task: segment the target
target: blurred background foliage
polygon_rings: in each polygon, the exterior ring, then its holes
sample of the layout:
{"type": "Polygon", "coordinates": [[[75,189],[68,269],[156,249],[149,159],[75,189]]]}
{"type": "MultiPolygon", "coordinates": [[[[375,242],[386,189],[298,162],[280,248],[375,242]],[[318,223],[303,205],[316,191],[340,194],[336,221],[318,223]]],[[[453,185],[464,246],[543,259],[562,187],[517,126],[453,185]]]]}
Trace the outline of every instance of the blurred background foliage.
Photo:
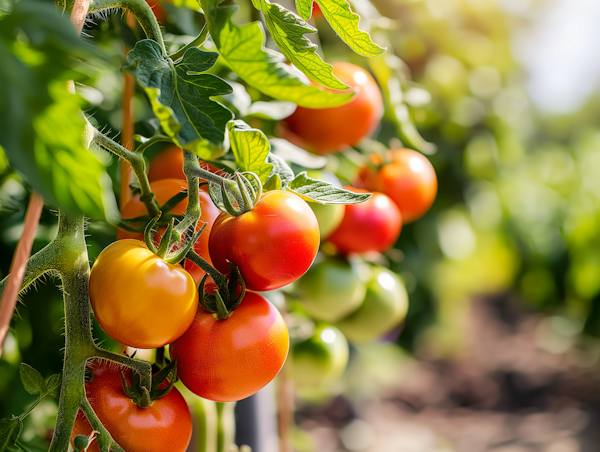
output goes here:
{"type": "MultiPolygon", "coordinates": [[[[387,88],[400,86],[399,97],[426,143],[405,122],[399,135],[396,106],[388,97],[386,116],[373,138],[387,146],[418,144],[431,160],[439,177],[439,193],[432,209],[421,220],[405,226],[396,247],[381,258],[403,277],[410,297],[410,309],[398,341],[403,351],[385,344],[357,349],[345,382],[332,392],[352,393],[354,398],[374,389],[365,379],[396,384],[412,354],[422,360],[459,360],[468,354],[469,324],[477,297],[507,297],[526,313],[542,316],[532,340],[544,352],[560,355],[577,348],[577,365],[592,369],[600,358],[600,199],[600,138],[598,97],[593,94],[579,110],[563,114],[547,114],[536,109],[527,90],[528,74],[515,57],[515,36],[534,22],[537,13],[548,1],[525,1],[518,9],[506,6],[516,2],[484,0],[360,0],[352,4],[364,18],[360,27],[371,29],[376,41],[390,48],[381,60],[395,71],[387,88]],[[402,60],[389,60],[391,54],[402,60]]],[[[23,296],[0,362],[0,416],[21,412],[31,400],[18,382],[17,371],[20,360],[35,366],[45,376],[59,372],[62,364],[62,301],[53,278],[23,296]]],[[[85,30],[93,44],[100,46],[107,58],[105,67],[97,68],[89,85],[80,90],[96,123],[118,132],[121,123],[120,100],[123,83],[122,74],[115,70],[123,62],[122,42],[132,42],[121,13],[96,18],[85,30]]],[[[28,190],[2,157],[0,162],[0,277],[7,274],[13,250],[20,235],[28,190]]],[[[175,47],[199,31],[203,19],[199,13],[165,4],[167,15],[163,21],[167,43],[175,47]]],[[[347,60],[377,72],[380,62],[367,60],[349,52],[322,19],[317,19],[318,35],[327,62],[347,60]]],[[[91,261],[115,238],[115,230],[104,223],[89,223],[89,249],[91,261]]],[[[55,407],[38,408],[27,422],[25,438],[47,437],[55,407]]],[[[139,88],[134,100],[136,132],[150,136],[152,112],[143,92],[139,88]]],[[[48,209],[43,215],[33,251],[47,244],[56,232],[56,215],[48,209]]],[[[346,161],[362,161],[352,153],[346,158],[333,157],[327,166],[349,181],[356,167],[346,161]]],[[[251,20],[249,2],[244,2],[237,21],[251,20]]],[[[276,133],[275,123],[265,119],[253,119],[269,132],[276,133]]],[[[237,80],[218,64],[213,70],[232,81],[237,80]]],[[[116,347],[97,327],[94,334],[109,346],[116,347]]],[[[109,169],[118,190],[115,160],[109,169]]],[[[305,439],[300,432],[296,447],[302,450],[305,439]]],[[[252,101],[261,100],[260,95],[248,88],[252,101]]],[[[348,432],[341,440],[343,444],[353,444],[348,432]]],[[[366,436],[364,425],[353,425],[366,436]]],[[[360,149],[368,149],[374,143],[365,142],[360,149]]],[[[562,70],[557,60],[555,70],[562,70]]]]}

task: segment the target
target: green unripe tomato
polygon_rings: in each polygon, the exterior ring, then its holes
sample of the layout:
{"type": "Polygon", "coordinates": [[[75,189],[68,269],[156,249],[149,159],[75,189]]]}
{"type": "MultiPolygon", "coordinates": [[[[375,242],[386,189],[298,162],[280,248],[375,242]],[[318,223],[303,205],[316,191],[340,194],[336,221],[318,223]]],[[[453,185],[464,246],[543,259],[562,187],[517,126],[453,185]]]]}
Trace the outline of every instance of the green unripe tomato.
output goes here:
{"type": "Polygon", "coordinates": [[[305,310],[315,319],[330,322],[334,322],[341,319],[358,308],[365,296],[366,288],[364,283],[361,279],[361,271],[356,263],[340,256],[326,256],[315,262],[311,267],[297,282],[296,288],[298,296],[303,303],[305,310]]]}
{"type": "Polygon", "coordinates": [[[372,266],[373,275],[372,279],[367,285],[366,295],[363,302],[357,310],[336,324],[352,343],[361,343],[374,341],[387,333],[395,327],[405,318],[408,308],[408,296],[403,283],[396,274],[383,267],[372,266]]]}
{"type": "Polygon", "coordinates": [[[348,363],[348,342],[342,333],[335,327],[328,325],[321,325],[316,329],[311,337],[292,346],[291,358],[292,372],[292,379],[298,388],[313,388],[339,379],[343,373],[348,363]]]}
{"type": "Polygon", "coordinates": [[[338,227],[341,223],[343,219],[345,211],[345,206],[343,205],[335,204],[323,205],[312,202],[308,204],[313,211],[318,221],[321,240],[324,240],[330,236],[338,227]]]}

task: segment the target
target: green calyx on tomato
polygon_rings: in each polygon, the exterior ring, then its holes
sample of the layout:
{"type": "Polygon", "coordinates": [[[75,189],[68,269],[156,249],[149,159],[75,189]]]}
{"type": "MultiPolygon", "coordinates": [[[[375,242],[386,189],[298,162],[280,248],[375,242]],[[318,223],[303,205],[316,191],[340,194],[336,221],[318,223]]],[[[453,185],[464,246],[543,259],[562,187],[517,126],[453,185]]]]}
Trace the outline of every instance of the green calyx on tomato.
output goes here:
{"type": "Polygon", "coordinates": [[[317,219],[307,203],[298,196],[288,191],[269,191],[263,195],[252,210],[236,217],[223,213],[214,222],[209,238],[209,250],[214,266],[222,273],[229,272],[229,262],[238,266],[247,288],[256,291],[267,291],[277,289],[293,282],[306,272],[316,257],[320,241],[317,219]]]}
{"type": "MultiPolygon", "coordinates": [[[[85,383],[85,391],[90,404],[100,421],[119,445],[128,452],[185,452],[190,442],[192,431],[192,419],[187,403],[176,387],[146,408],[142,408],[135,404],[123,390],[123,376],[128,383],[132,381],[134,374],[128,369],[124,369],[122,374],[120,367],[108,362],[95,362],[90,367],[94,377],[85,383]]],[[[83,412],[79,410],[71,437],[73,441],[78,435],[90,436],[93,430],[83,412]]],[[[86,452],[100,452],[98,441],[93,441],[86,452]]]]}
{"type": "Polygon", "coordinates": [[[296,283],[296,291],[308,314],[315,319],[330,322],[335,322],[357,309],[364,299],[366,288],[357,262],[341,256],[323,256],[314,263],[311,267],[296,283]]]}
{"type": "Polygon", "coordinates": [[[212,182],[209,186],[209,192],[214,204],[223,212],[235,217],[243,214],[252,210],[259,201],[263,193],[262,183],[259,177],[255,173],[249,172],[238,172],[234,173],[236,180],[234,181],[222,178],[220,184],[212,182]]]}
{"type": "Polygon", "coordinates": [[[299,388],[310,388],[328,383],[339,379],[347,366],[349,354],[347,340],[338,328],[330,325],[319,325],[309,338],[297,343],[292,346],[291,356],[292,371],[291,375],[294,382],[299,388]]]}
{"type": "Polygon", "coordinates": [[[383,267],[372,266],[372,278],[368,284],[365,298],[359,308],[348,316],[336,323],[336,325],[352,343],[361,343],[374,341],[387,333],[395,327],[405,318],[408,308],[408,296],[403,283],[395,273],[383,267]]]}
{"type": "Polygon", "coordinates": [[[238,308],[226,320],[219,320],[203,309],[199,309],[191,326],[181,337],[170,346],[170,356],[177,361],[178,376],[184,385],[197,395],[206,399],[223,402],[241,400],[255,393],[270,382],[280,370],[286,359],[289,347],[289,337],[286,325],[279,311],[263,296],[247,290],[238,308]]]}
{"type": "Polygon", "coordinates": [[[126,395],[130,397],[135,404],[141,408],[147,408],[156,400],[166,396],[172,389],[176,381],[176,361],[170,362],[152,377],[152,387],[149,389],[141,385],[141,376],[134,372],[131,377],[132,383],[133,384],[129,385],[123,372],[121,372],[122,378],[123,389],[126,395]]]}
{"type": "Polygon", "coordinates": [[[193,278],[181,265],[168,263],[148,249],[145,243],[138,240],[126,239],[112,243],[101,252],[91,269],[89,284],[89,293],[91,304],[100,327],[111,337],[121,343],[136,348],[157,348],[169,344],[183,334],[192,322],[198,307],[198,294],[193,278]]]}
{"type": "MultiPolygon", "coordinates": [[[[159,227],[153,238],[156,244],[164,234],[167,225],[172,218],[181,219],[186,212],[187,204],[187,181],[173,178],[157,180],[151,183],[150,187],[161,207],[162,215],[158,223],[159,227]],[[166,217],[169,221],[164,222],[166,217]]],[[[197,226],[197,230],[204,227],[204,231],[194,243],[193,248],[194,252],[210,265],[212,263],[208,251],[208,236],[213,223],[220,213],[219,209],[213,204],[206,185],[201,185],[199,192],[199,205],[201,209],[200,221],[197,226]]],[[[135,228],[126,230],[120,225],[116,235],[119,240],[129,238],[144,240],[144,233],[134,231],[143,231],[150,219],[145,205],[137,194],[122,207],[123,221],[135,228]]],[[[190,259],[186,259],[184,267],[198,283],[206,273],[205,269],[194,263],[190,259]]],[[[182,234],[187,237],[192,231],[182,234]]]]}
{"type": "Polygon", "coordinates": [[[208,275],[204,276],[201,282],[198,290],[200,303],[205,310],[214,314],[215,318],[219,320],[227,319],[240,304],[245,295],[246,287],[238,267],[229,262],[230,271],[228,280],[225,285],[225,280],[220,278],[219,283],[211,284],[210,291],[205,291],[208,275]]]}

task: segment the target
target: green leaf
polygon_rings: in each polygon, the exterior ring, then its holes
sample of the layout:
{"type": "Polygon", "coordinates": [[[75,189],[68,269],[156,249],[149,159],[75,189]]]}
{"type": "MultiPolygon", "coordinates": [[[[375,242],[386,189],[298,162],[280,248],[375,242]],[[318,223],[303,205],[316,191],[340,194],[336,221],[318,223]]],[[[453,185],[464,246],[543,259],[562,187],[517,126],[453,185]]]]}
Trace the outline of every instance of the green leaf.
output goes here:
{"type": "Polygon", "coordinates": [[[281,186],[277,189],[285,188],[294,178],[294,174],[292,170],[285,160],[278,156],[272,153],[269,153],[267,161],[273,165],[273,171],[269,177],[276,175],[281,182],[281,186]]]}
{"type": "Polygon", "coordinates": [[[47,379],[46,383],[46,387],[47,395],[52,398],[58,399],[60,393],[62,378],[60,374],[53,374],[47,379]]]}
{"type": "Polygon", "coordinates": [[[323,15],[333,29],[346,44],[359,55],[370,57],[374,57],[382,55],[387,50],[373,42],[370,35],[366,32],[359,29],[358,27],[360,16],[353,12],[347,0],[316,0],[323,15]]]}
{"type": "Polygon", "coordinates": [[[426,154],[430,154],[436,151],[436,146],[432,143],[427,142],[420,134],[416,128],[410,116],[408,107],[404,101],[404,94],[402,90],[403,69],[404,63],[394,55],[388,54],[383,56],[369,60],[369,65],[382,90],[384,101],[386,105],[386,116],[396,125],[396,129],[399,136],[403,143],[426,154]]]}
{"type": "Polygon", "coordinates": [[[255,173],[260,179],[262,183],[266,182],[273,169],[273,164],[267,163],[267,158],[270,151],[270,146],[269,142],[264,134],[261,130],[251,128],[245,122],[238,120],[228,124],[231,148],[235,156],[236,162],[241,171],[249,171],[255,173]]]}
{"type": "Polygon", "coordinates": [[[84,142],[83,136],[86,131],[86,123],[80,110],[81,97],[66,93],[66,82],[71,79],[84,80],[86,76],[76,69],[75,58],[90,59],[95,66],[99,64],[98,56],[78,36],[67,18],[61,16],[54,5],[34,0],[22,0],[16,4],[11,14],[0,19],[0,60],[3,66],[0,75],[0,142],[11,164],[48,203],[72,213],[82,213],[95,218],[116,221],[118,214],[110,180],[106,170],[106,165],[87,149],[89,142],[84,142]]]}
{"type": "Polygon", "coordinates": [[[308,201],[315,202],[319,204],[355,204],[363,202],[371,197],[371,193],[357,193],[337,187],[329,182],[313,179],[307,176],[306,172],[302,172],[295,177],[289,184],[286,189],[298,195],[308,201]]]}
{"type": "Polygon", "coordinates": [[[210,99],[210,97],[231,93],[231,87],[222,79],[212,74],[201,74],[213,66],[219,54],[215,52],[210,52],[194,47],[187,50],[181,62],[175,65],[171,59],[163,55],[159,45],[151,40],[141,40],[128,55],[128,65],[124,69],[134,75],[143,87],[159,91],[150,95],[156,113],[166,132],[185,148],[192,143],[191,151],[195,151],[196,145],[204,140],[217,147],[223,146],[226,123],[233,118],[232,112],[221,104],[210,99]]]}
{"type": "Polygon", "coordinates": [[[296,9],[298,13],[304,20],[308,20],[310,19],[312,15],[313,5],[313,0],[296,0],[295,3],[296,9]]]}
{"type": "Polygon", "coordinates": [[[0,419],[0,451],[4,452],[12,449],[9,448],[13,447],[20,435],[22,430],[22,421],[17,417],[13,417],[10,419],[0,419]]]}
{"type": "Polygon", "coordinates": [[[328,88],[340,90],[350,88],[333,75],[333,67],[323,61],[320,55],[316,53],[317,46],[304,36],[305,33],[314,33],[318,30],[300,17],[276,3],[271,3],[266,0],[261,0],[261,8],[268,28],[273,38],[285,56],[299,69],[312,80],[328,88]]]}
{"type": "Polygon", "coordinates": [[[302,73],[295,68],[285,64],[283,56],[279,53],[264,47],[265,39],[264,30],[261,23],[255,22],[240,27],[232,22],[232,17],[238,7],[234,5],[227,5],[219,6],[220,0],[199,0],[204,11],[211,36],[222,57],[236,74],[248,84],[261,92],[278,100],[293,102],[304,107],[313,108],[323,108],[343,105],[352,99],[355,93],[335,93],[313,85],[309,81],[302,73]]]}
{"type": "Polygon", "coordinates": [[[46,384],[43,377],[37,370],[25,363],[21,363],[19,371],[21,380],[24,387],[27,392],[32,395],[39,394],[44,394],[46,391],[46,384]]]}

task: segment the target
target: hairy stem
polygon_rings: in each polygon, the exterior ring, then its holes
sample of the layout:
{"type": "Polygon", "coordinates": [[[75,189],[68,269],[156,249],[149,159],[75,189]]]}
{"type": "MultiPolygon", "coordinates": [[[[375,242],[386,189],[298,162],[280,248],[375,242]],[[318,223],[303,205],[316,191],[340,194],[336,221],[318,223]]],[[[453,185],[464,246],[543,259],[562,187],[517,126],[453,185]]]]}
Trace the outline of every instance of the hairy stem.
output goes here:
{"type": "Polygon", "coordinates": [[[146,165],[142,154],[130,151],[106,136],[97,130],[95,130],[93,140],[95,144],[108,151],[113,153],[122,159],[130,163],[131,166],[140,186],[140,199],[146,206],[150,217],[154,217],[159,214],[160,208],[151,189],[146,170],[146,165]]]}
{"type": "Polygon", "coordinates": [[[115,8],[119,8],[131,12],[143,30],[146,36],[159,44],[164,55],[167,56],[167,53],[160,27],[152,10],[145,0],[91,0],[89,9],[89,13],[93,13],[115,8]]]}
{"type": "Polygon", "coordinates": [[[70,216],[60,212],[59,217],[59,232],[56,239],[56,243],[60,244],[63,252],[59,260],[59,271],[63,284],[63,295],[65,307],[65,353],[57,423],[49,452],[61,452],[67,450],[71,433],[79,407],[85,395],[85,365],[90,355],[94,352],[93,341],[91,333],[90,312],[88,296],[89,270],[88,256],[84,233],[84,216],[70,216]]]}
{"type": "Polygon", "coordinates": [[[198,158],[192,153],[186,150],[183,150],[184,161],[183,170],[186,177],[188,189],[188,202],[185,216],[175,229],[180,235],[189,227],[193,225],[195,230],[201,214],[201,208],[199,202],[199,177],[193,173],[193,169],[200,169],[198,158]]]}

